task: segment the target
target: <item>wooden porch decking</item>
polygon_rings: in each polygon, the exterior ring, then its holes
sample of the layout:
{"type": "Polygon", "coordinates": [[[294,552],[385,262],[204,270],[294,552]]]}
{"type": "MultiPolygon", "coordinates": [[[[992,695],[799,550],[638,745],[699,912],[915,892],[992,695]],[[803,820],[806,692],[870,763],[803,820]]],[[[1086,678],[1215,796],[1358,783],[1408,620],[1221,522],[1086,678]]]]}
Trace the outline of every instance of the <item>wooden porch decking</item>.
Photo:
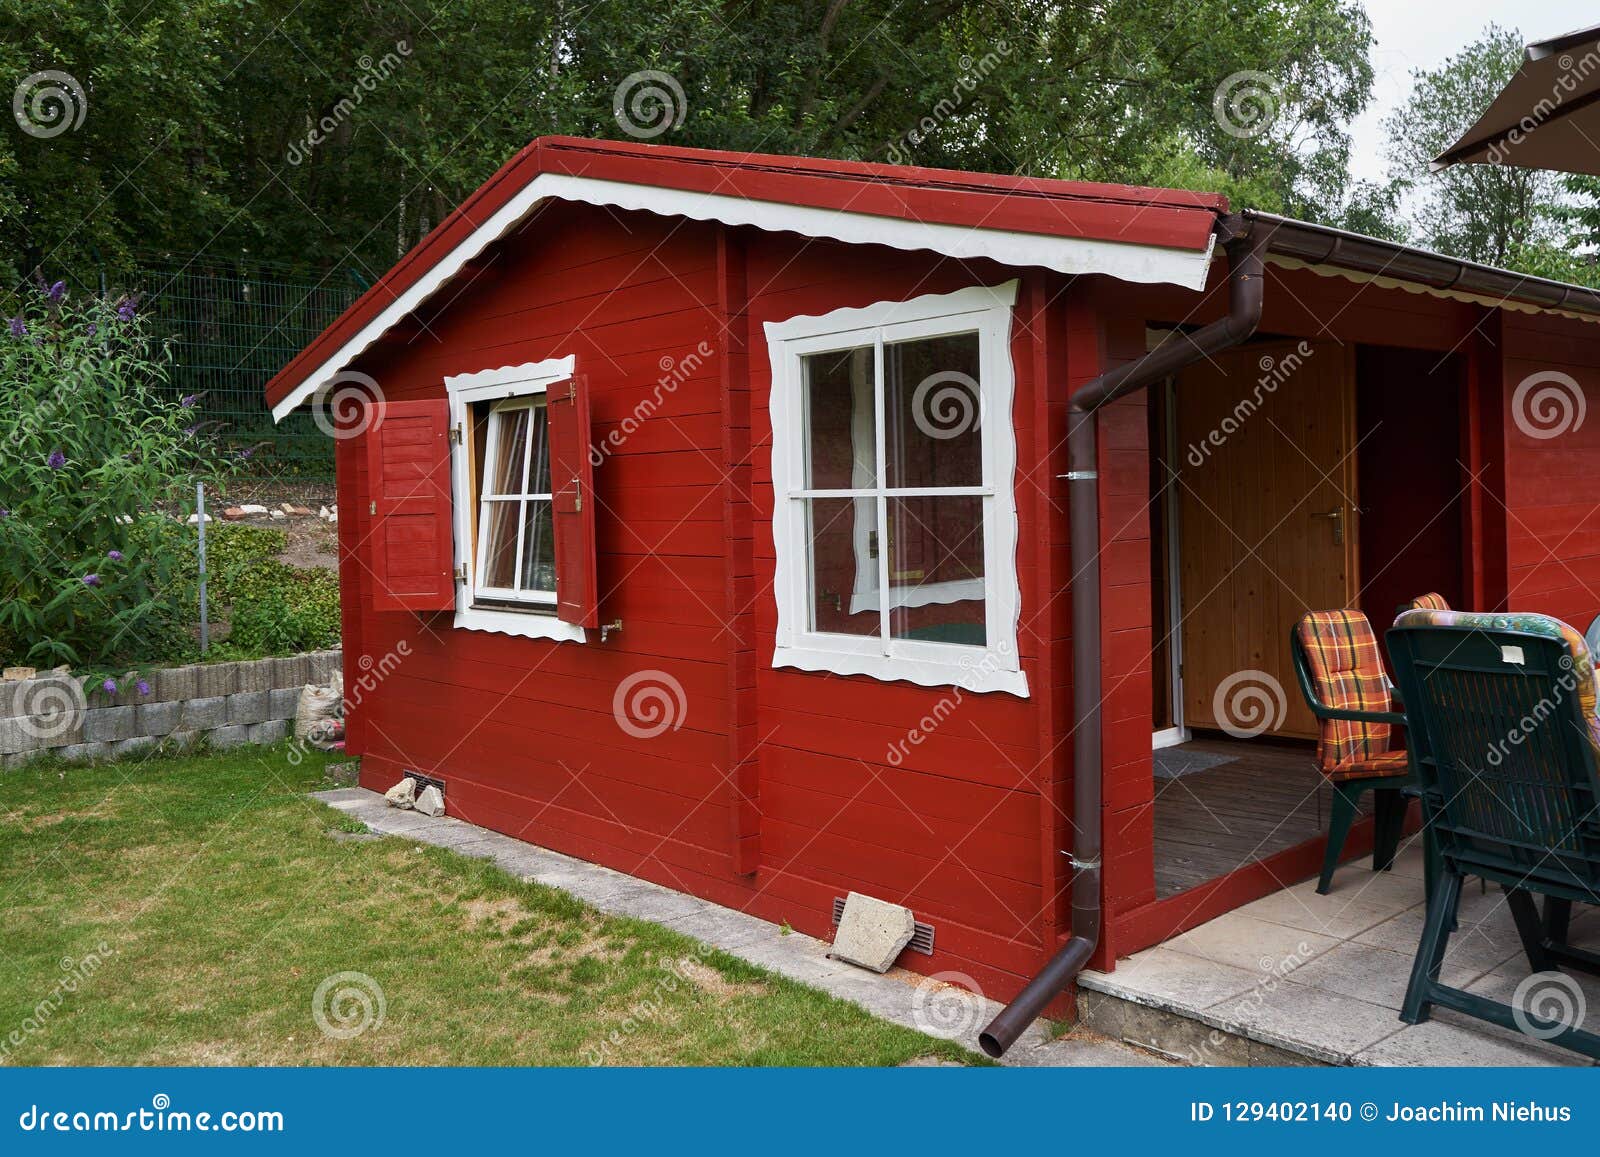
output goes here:
{"type": "MultiPolygon", "coordinates": [[[[1315,766],[1311,743],[1203,738],[1155,754],[1168,767],[1216,762],[1213,766],[1197,766],[1172,779],[1156,775],[1154,811],[1154,868],[1157,899],[1165,899],[1325,833],[1329,806],[1326,784],[1315,766]]],[[[1370,810],[1370,794],[1363,802],[1363,814],[1370,810]]]]}

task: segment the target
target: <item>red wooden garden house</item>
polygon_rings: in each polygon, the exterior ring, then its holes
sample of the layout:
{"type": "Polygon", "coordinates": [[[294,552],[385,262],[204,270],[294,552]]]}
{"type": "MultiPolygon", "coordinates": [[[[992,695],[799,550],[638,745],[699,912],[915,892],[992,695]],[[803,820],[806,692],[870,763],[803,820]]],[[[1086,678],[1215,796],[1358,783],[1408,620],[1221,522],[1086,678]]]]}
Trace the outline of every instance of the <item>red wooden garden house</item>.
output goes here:
{"type": "Polygon", "coordinates": [[[1097,968],[1315,871],[1321,853],[1309,717],[1289,672],[1288,629],[1308,609],[1360,607],[1382,631],[1400,601],[1434,590],[1458,607],[1540,610],[1584,625],[1600,606],[1600,423],[1582,419],[1600,384],[1600,294],[1229,206],[1201,193],[547,137],[508,163],[267,385],[274,415],[324,405],[340,424],[337,454],[349,747],[375,790],[413,772],[444,783],[449,814],[826,937],[836,899],[853,890],[905,905],[934,930],[933,952],[902,957],[915,970],[962,974],[993,997],[1010,998],[1065,944],[1097,968]]]}

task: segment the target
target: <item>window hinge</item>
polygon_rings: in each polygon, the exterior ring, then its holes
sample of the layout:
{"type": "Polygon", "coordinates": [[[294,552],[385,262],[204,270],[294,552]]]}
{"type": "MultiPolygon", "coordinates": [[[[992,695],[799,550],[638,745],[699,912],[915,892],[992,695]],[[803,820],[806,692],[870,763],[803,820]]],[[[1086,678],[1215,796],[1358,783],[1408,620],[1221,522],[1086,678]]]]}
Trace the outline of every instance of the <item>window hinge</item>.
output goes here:
{"type": "Polygon", "coordinates": [[[450,443],[458,445],[462,444],[463,440],[463,426],[458,423],[451,426],[449,432],[449,439],[450,443]]]}
{"type": "Polygon", "coordinates": [[[582,502],[581,481],[578,477],[574,477],[572,481],[574,497],[574,512],[582,512],[582,502]]]}
{"type": "Polygon", "coordinates": [[[455,580],[464,584],[468,581],[467,568],[466,563],[459,564],[454,573],[455,580]]]}

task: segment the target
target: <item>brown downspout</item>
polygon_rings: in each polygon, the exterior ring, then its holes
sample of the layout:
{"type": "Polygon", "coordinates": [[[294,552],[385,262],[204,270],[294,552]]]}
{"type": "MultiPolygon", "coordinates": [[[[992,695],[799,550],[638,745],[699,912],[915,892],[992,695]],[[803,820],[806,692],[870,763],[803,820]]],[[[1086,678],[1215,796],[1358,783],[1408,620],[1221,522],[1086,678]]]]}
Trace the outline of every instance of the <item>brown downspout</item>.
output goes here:
{"type": "Polygon", "coordinates": [[[1073,394],[1069,402],[1068,462],[1073,659],[1073,824],[1076,835],[1069,855],[1073,868],[1071,938],[979,1036],[980,1046],[991,1057],[1000,1057],[1042,1011],[1081,971],[1097,944],[1101,930],[1101,818],[1102,796],[1100,554],[1097,470],[1097,414],[1101,407],[1127,394],[1160,381],[1188,365],[1249,339],[1260,321],[1263,301],[1263,266],[1269,229],[1257,228],[1235,215],[1218,223],[1229,261],[1229,306],[1227,316],[1189,333],[1174,337],[1142,357],[1103,374],[1073,394]]]}

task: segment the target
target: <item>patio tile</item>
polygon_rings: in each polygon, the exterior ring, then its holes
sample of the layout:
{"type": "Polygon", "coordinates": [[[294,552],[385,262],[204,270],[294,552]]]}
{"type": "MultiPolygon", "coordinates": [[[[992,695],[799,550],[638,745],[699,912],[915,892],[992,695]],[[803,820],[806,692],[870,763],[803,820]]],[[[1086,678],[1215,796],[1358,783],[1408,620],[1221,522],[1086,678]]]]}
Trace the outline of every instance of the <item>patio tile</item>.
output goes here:
{"type": "Polygon", "coordinates": [[[1112,974],[1084,972],[1081,982],[1098,992],[1179,1013],[1200,1010],[1246,992],[1263,982],[1263,974],[1203,959],[1197,956],[1158,945],[1120,961],[1112,974]]]}
{"type": "Polygon", "coordinates": [[[1339,942],[1337,938],[1264,920],[1232,911],[1166,942],[1166,948],[1237,968],[1256,976],[1287,973],[1339,942]]]}
{"type": "Polygon", "coordinates": [[[1326,896],[1316,894],[1316,881],[1307,881],[1259,899],[1237,910],[1243,914],[1340,939],[1347,939],[1422,902],[1422,889],[1414,879],[1386,875],[1372,876],[1358,884],[1350,880],[1326,896]]]}
{"type": "MultiPolygon", "coordinates": [[[[1463,922],[1451,938],[1444,965],[1449,970],[1480,975],[1491,970],[1520,952],[1520,944],[1513,930],[1493,921],[1476,925],[1463,922]]],[[[1356,942],[1389,949],[1414,959],[1420,940],[1424,919],[1422,908],[1410,910],[1354,936],[1356,942]]]]}
{"type": "Polygon", "coordinates": [[[763,938],[779,934],[778,926],[741,912],[714,905],[707,905],[696,911],[662,920],[666,927],[725,950],[739,947],[763,938]]]}
{"type": "Polygon", "coordinates": [[[1574,1054],[1553,1057],[1549,1050],[1482,1031],[1489,1026],[1460,1024],[1445,1018],[1447,1010],[1435,1014],[1435,1018],[1421,1024],[1404,1026],[1401,1031],[1358,1053],[1354,1059],[1356,1064],[1379,1066],[1451,1066],[1472,1067],[1579,1065],[1587,1062],[1574,1054]]]}
{"type": "MultiPolygon", "coordinates": [[[[1320,955],[1293,973],[1295,982],[1369,1002],[1398,1012],[1403,1002],[1415,954],[1351,941],[1339,945],[1320,955]]],[[[1479,970],[1449,964],[1441,971],[1445,983],[1459,987],[1466,985],[1479,976],[1479,970]]]]}
{"type": "MultiPolygon", "coordinates": [[[[1570,993],[1576,984],[1575,1005],[1579,1026],[1591,1032],[1600,1032],[1600,978],[1577,971],[1563,972],[1564,981],[1533,981],[1525,959],[1510,962],[1500,970],[1489,973],[1466,986],[1468,991],[1504,1003],[1529,1007],[1529,997],[1518,998],[1517,989],[1526,982],[1535,1001],[1541,988],[1551,984],[1560,984],[1570,993]]],[[[1523,1035],[1508,1029],[1487,1026],[1507,1035],[1519,1037],[1523,1035]]],[[[1544,1048],[1560,1048],[1542,1041],[1537,1041],[1544,1048]]]]}
{"type": "Polygon", "coordinates": [[[1398,1031],[1402,1026],[1395,1011],[1361,1000],[1298,983],[1291,977],[1206,1009],[1205,1019],[1269,1045],[1307,1055],[1330,1064],[1347,1064],[1350,1058],[1398,1031]]]}

